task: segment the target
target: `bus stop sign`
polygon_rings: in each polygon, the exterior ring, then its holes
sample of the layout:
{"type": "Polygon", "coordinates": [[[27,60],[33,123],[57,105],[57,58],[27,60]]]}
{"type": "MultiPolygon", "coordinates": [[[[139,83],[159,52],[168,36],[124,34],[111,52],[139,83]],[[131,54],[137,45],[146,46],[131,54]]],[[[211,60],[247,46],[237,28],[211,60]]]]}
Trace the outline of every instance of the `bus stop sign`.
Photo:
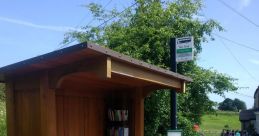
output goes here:
{"type": "Polygon", "coordinates": [[[189,61],[193,60],[194,56],[194,51],[193,53],[194,47],[193,48],[194,44],[194,41],[192,36],[188,37],[176,38],[175,42],[176,48],[176,62],[182,62],[189,61]]]}

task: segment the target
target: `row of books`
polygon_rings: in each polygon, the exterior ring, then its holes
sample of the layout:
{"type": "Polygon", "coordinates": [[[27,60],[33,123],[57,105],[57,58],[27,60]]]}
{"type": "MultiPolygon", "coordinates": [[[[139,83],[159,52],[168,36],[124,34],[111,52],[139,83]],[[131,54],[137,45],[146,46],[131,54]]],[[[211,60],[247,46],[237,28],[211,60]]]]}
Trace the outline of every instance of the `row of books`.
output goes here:
{"type": "Polygon", "coordinates": [[[109,109],[108,112],[108,117],[110,121],[127,121],[128,119],[128,110],[115,110],[109,109]]]}
{"type": "Polygon", "coordinates": [[[129,136],[129,128],[121,127],[112,127],[108,129],[108,136],[129,136]]]}

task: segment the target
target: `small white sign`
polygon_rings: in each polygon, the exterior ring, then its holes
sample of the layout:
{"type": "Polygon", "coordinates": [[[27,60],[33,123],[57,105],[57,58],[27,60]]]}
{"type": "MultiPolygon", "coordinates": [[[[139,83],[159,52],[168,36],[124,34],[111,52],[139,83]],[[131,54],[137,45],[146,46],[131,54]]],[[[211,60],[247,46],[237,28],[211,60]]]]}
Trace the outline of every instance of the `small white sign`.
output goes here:
{"type": "Polygon", "coordinates": [[[176,62],[182,62],[189,61],[193,60],[194,55],[194,51],[192,50],[194,50],[193,45],[194,47],[194,41],[192,36],[188,37],[176,38],[175,43],[176,41],[176,62]]]}
{"type": "Polygon", "coordinates": [[[167,136],[182,136],[182,132],[180,131],[168,131],[167,134],[167,136]]]}

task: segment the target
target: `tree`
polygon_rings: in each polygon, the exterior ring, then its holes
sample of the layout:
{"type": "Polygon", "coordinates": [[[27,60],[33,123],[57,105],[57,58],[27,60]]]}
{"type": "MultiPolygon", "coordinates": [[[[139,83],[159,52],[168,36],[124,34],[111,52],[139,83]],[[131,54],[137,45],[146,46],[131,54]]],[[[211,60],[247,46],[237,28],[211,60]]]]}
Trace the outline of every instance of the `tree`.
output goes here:
{"type": "MultiPolygon", "coordinates": [[[[214,103],[208,97],[207,93],[215,93],[221,95],[223,95],[225,91],[233,91],[237,89],[234,83],[235,79],[226,75],[217,72],[210,69],[204,69],[197,65],[196,60],[198,55],[202,50],[202,42],[206,42],[210,39],[214,39],[211,35],[212,30],[223,30],[223,28],[214,20],[201,21],[194,16],[197,16],[202,7],[202,1],[198,0],[179,0],[173,1],[147,0],[136,0],[135,6],[126,10],[125,12],[121,13],[116,9],[112,9],[111,11],[107,11],[100,5],[92,3],[87,6],[96,20],[102,22],[109,19],[111,17],[116,17],[113,22],[107,23],[103,26],[99,27],[93,26],[85,26],[81,28],[86,31],[75,31],[67,33],[63,41],[65,44],[75,40],[79,42],[89,41],[94,42],[130,56],[164,68],[169,69],[169,47],[168,42],[171,37],[179,37],[191,35],[194,36],[195,56],[195,60],[178,64],[178,73],[192,77],[195,81],[187,85],[187,93],[178,95],[178,106],[179,128],[184,129],[184,135],[192,135],[192,125],[195,123],[200,123],[200,118],[205,112],[212,111],[214,103]]],[[[170,113],[169,98],[169,91],[158,91],[145,99],[145,136],[152,136],[165,133],[169,126],[169,117],[170,113]]]]}
{"type": "Polygon", "coordinates": [[[245,102],[239,99],[235,98],[233,102],[233,103],[236,107],[238,111],[242,110],[246,110],[247,108],[245,102]]]}
{"type": "Polygon", "coordinates": [[[246,109],[246,105],[245,102],[242,101],[238,99],[237,98],[233,100],[228,98],[226,98],[223,102],[219,103],[219,107],[218,108],[219,110],[228,111],[235,111],[244,110],[246,109]]]}
{"type": "Polygon", "coordinates": [[[223,102],[219,103],[219,107],[218,108],[219,110],[228,111],[236,111],[237,109],[233,102],[233,100],[229,98],[226,98],[223,102]]]}

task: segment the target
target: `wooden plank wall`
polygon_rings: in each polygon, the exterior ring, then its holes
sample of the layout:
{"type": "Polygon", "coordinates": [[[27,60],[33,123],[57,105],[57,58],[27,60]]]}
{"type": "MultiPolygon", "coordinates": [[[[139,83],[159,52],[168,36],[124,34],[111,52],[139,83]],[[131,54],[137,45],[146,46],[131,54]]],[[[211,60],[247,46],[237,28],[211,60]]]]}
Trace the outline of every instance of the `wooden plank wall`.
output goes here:
{"type": "Polygon", "coordinates": [[[65,96],[59,95],[56,97],[57,111],[57,135],[60,136],[104,136],[104,123],[105,119],[104,119],[106,115],[104,111],[104,99],[102,98],[89,97],[75,96],[65,96]]]}
{"type": "Polygon", "coordinates": [[[33,74],[25,76],[18,77],[12,80],[15,81],[7,81],[7,88],[6,92],[7,96],[7,112],[8,136],[56,136],[56,122],[55,91],[50,89],[49,89],[47,72],[45,72],[41,75],[33,74]]]}
{"type": "MultiPolygon", "coordinates": [[[[31,86],[26,82],[18,84],[17,83],[13,86],[12,82],[7,84],[7,90],[8,136],[103,136],[106,134],[107,108],[106,100],[113,92],[118,99],[131,99],[132,101],[127,104],[130,108],[130,116],[131,121],[129,121],[130,132],[130,136],[144,136],[144,103],[143,90],[141,89],[122,91],[115,92],[101,89],[94,90],[92,87],[89,91],[84,89],[76,90],[65,89],[65,91],[61,89],[57,90],[49,89],[47,74],[43,74],[35,84],[31,86]]],[[[28,80],[32,82],[33,79],[28,80]]]]}
{"type": "Polygon", "coordinates": [[[7,116],[7,132],[8,136],[16,136],[15,129],[16,131],[15,124],[15,102],[14,91],[14,87],[13,82],[9,81],[6,85],[6,104],[7,112],[6,110],[7,116]]]}
{"type": "Polygon", "coordinates": [[[57,136],[56,123],[56,97],[55,93],[56,93],[54,89],[50,89],[49,82],[48,72],[44,72],[43,73],[40,77],[40,87],[39,91],[40,99],[40,104],[39,104],[41,116],[39,119],[41,124],[41,136],[57,136]]]}
{"type": "Polygon", "coordinates": [[[15,122],[16,123],[11,125],[15,125],[16,131],[15,129],[16,136],[41,136],[41,130],[40,119],[41,115],[40,110],[40,102],[39,91],[35,90],[16,90],[15,95],[15,120],[16,118],[15,122]]]}

